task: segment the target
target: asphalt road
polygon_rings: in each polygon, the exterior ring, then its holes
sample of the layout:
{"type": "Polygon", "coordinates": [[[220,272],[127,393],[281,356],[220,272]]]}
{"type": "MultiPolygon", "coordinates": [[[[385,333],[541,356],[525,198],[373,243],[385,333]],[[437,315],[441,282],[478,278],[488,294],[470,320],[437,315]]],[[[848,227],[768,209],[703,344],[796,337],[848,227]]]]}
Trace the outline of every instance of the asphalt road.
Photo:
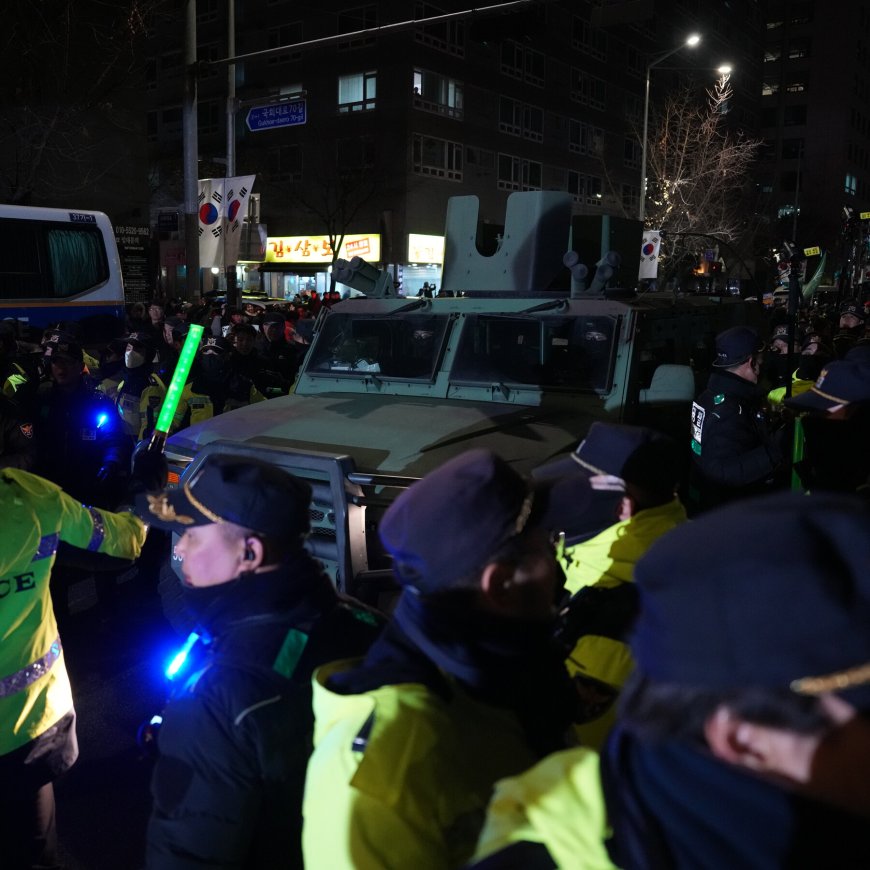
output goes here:
{"type": "Polygon", "coordinates": [[[61,634],[74,694],[80,754],[77,764],[55,783],[60,854],[66,870],[137,870],[144,867],[144,838],[150,806],[149,787],[151,763],[137,747],[136,736],[140,724],[161,708],[164,698],[163,667],[181,642],[163,618],[158,597],[151,581],[139,579],[118,584],[118,604],[109,612],[97,604],[94,583],[85,579],[69,588],[71,615],[61,621],[61,634]]]}

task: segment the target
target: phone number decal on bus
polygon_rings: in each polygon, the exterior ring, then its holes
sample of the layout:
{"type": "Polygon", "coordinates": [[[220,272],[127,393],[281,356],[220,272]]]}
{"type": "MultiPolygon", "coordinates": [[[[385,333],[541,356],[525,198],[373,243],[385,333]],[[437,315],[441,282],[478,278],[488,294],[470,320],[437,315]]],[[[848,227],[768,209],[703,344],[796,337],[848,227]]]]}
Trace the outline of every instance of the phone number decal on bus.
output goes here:
{"type": "Polygon", "coordinates": [[[69,217],[71,222],[84,223],[96,223],[96,216],[91,214],[76,213],[70,212],[69,217]]]}

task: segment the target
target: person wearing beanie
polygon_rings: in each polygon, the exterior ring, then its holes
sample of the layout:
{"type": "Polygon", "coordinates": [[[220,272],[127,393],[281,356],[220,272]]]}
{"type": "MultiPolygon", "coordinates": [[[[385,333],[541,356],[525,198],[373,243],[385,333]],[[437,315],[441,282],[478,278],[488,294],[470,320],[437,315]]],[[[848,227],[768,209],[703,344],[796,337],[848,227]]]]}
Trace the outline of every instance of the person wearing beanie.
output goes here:
{"type": "Polygon", "coordinates": [[[319,668],[314,680],[315,748],[308,766],[304,804],[303,844],[306,867],[457,868],[470,858],[493,784],[563,746],[575,699],[559,651],[551,642],[560,579],[551,544],[539,521],[547,504],[543,487],[531,484],[495,453],[473,449],[450,460],[401,493],[384,514],[378,529],[401,591],[391,622],[363,660],[319,668]]]}

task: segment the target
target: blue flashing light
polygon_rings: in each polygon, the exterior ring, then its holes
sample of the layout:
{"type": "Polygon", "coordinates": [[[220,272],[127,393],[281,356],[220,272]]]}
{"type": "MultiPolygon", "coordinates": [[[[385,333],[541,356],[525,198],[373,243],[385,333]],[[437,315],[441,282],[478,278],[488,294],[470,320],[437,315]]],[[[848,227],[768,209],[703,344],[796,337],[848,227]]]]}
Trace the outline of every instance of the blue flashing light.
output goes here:
{"type": "Polygon", "coordinates": [[[96,424],[96,428],[99,429],[108,422],[108,414],[102,413],[98,416],[96,424]]]}
{"type": "Polygon", "coordinates": [[[181,648],[171,660],[166,669],[165,674],[166,679],[171,681],[183,667],[188,657],[191,650],[200,637],[198,632],[192,631],[181,648]]]}

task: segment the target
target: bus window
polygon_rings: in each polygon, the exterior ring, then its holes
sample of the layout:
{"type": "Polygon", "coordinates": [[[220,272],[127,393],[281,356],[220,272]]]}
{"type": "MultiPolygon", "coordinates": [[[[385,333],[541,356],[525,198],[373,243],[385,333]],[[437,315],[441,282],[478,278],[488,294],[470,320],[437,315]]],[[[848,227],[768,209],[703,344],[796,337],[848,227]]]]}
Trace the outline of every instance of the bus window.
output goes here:
{"type": "Polygon", "coordinates": [[[107,216],[101,213],[17,206],[0,206],[0,317],[17,319],[36,329],[41,329],[53,322],[79,320],[86,332],[115,334],[114,319],[123,324],[124,295],[117,250],[113,231],[107,216]]]}

